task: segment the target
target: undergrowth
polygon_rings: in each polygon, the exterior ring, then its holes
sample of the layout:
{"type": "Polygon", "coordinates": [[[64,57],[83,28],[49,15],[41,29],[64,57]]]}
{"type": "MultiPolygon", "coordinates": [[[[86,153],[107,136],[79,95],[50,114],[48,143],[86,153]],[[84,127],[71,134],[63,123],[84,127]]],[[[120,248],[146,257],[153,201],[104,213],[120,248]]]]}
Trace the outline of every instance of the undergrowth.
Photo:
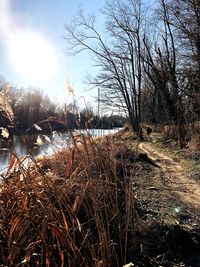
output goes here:
{"type": "Polygon", "coordinates": [[[131,169],[120,163],[120,157],[116,158],[116,154],[128,148],[120,141],[114,142],[111,137],[98,140],[83,136],[75,136],[73,140],[73,144],[67,149],[59,151],[49,158],[37,159],[37,166],[33,162],[28,165],[13,156],[5,176],[0,185],[0,246],[0,266],[7,266],[106,266],[121,266],[129,261],[136,246],[135,229],[137,222],[137,215],[135,207],[135,200],[131,185],[134,178],[134,165],[131,169]],[[126,172],[129,172],[129,179],[126,179],[126,172]]]}

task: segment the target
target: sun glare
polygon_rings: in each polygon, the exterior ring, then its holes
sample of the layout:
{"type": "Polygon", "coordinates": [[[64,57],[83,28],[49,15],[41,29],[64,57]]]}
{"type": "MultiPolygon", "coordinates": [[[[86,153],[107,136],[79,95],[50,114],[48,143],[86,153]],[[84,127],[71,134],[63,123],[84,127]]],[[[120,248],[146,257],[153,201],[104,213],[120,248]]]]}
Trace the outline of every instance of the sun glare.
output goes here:
{"type": "Polygon", "coordinates": [[[48,80],[52,79],[55,75],[57,70],[57,60],[56,55],[54,49],[49,42],[42,37],[34,33],[28,32],[18,32],[10,38],[8,47],[9,49],[9,54],[12,66],[15,70],[21,77],[30,81],[31,82],[35,82],[48,80]]]}

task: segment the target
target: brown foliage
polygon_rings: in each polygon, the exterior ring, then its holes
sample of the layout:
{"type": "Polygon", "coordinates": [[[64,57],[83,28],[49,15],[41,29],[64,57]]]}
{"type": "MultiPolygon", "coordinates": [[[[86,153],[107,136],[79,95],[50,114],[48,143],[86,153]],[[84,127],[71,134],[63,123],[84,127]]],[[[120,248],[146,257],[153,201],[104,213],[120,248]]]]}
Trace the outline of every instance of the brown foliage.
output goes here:
{"type": "Polygon", "coordinates": [[[111,138],[107,137],[103,140],[96,140],[82,136],[76,136],[72,145],[69,149],[58,152],[50,158],[42,159],[37,162],[40,169],[33,164],[25,165],[20,165],[18,160],[13,157],[6,177],[1,183],[0,200],[1,204],[0,211],[0,233],[1,239],[0,264],[12,266],[20,265],[41,266],[122,266],[126,261],[130,251],[135,247],[134,230],[134,224],[136,220],[134,209],[134,199],[131,185],[131,178],[128,182],[118,172],[119,164],[115,157],[121,148],[125,151],[126,147],[119,141],[115,144],[111,138]]]}

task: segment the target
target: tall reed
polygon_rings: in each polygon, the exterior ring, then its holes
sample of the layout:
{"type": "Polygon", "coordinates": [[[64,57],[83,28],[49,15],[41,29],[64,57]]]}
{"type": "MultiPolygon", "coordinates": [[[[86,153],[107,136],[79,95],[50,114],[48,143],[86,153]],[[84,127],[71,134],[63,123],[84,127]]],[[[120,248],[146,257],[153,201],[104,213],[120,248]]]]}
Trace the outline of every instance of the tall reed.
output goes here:
{"type": "Polygon", "coordinates": [[[50,157],[37,160],[37,167],[34,162],[25,167],[14,155],[9,167],[9,171],[0,186],[0,243],[0,264],[4,266],[94,266],[98,267],[121,266],[131,260],[135,246],[134,229],[136,221],[135,201],[132,189],[132,180],[134,176],[134,166],[128,168],[122,160],[116,158],[116,154],[128,148],[120,141],[114,141],[112,137],[97,139],[81,136],[73,136],[73,144],[66,149],[59,151],[50,157]],[[131,171],[131,176],[126,174],[131,171]]]}

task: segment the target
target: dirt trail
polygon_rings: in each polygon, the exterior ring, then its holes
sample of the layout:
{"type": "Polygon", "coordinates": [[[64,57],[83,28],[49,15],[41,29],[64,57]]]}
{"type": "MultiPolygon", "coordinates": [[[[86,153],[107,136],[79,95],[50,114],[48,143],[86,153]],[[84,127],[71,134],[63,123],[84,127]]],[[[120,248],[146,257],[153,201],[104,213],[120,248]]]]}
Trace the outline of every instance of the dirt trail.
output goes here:
{"type": "Polygon", "coordinates": [[[171,158],[156,150],[152,143],[142,142],[144,143],[140,143],[139,148],[145,152],[160,168],[156,168],[159,175],[162,175],[162,173],[165,173],[165,177],[167,174],[168,179],[167,180],[167,186],[171,188],[170,189],[169,193],[175,193],[179,195],[181,200],[187,205],[196,209],[200,210],[200,184],[196,181],[192,179],[189,178],[189,172],[187,175],[187,171],[181,165],[176,162],[171,158]]]}

